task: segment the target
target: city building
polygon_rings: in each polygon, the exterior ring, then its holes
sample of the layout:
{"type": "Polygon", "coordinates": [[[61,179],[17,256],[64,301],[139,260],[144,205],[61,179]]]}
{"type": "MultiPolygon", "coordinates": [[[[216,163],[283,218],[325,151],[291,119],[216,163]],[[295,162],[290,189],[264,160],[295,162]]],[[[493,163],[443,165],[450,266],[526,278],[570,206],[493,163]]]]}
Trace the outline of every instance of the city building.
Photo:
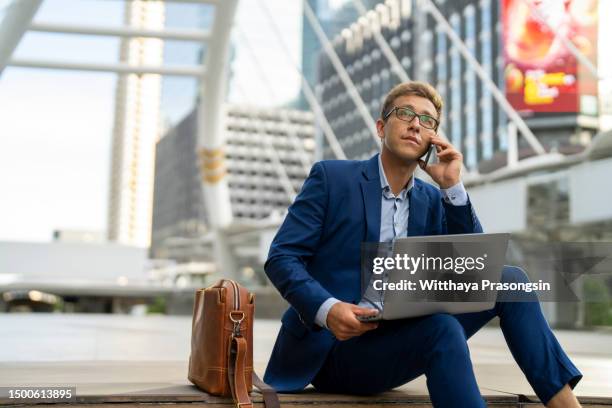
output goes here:
{"type": "MultiPolygon", "coordinates": [[[[201,181],[199,175],[197,155],[197,146],[196,111],[194,110],[175,126],[168,130],[156,145],[156,155],[152,226],[152,239],[151,252],[153,258],[169,258],[168,248],[174,241],[180,244],[186,240],[197,238],[206,232],[206,215],[203,198],[201,181]]],[[[183,258],[174,251],[173,255],[178,258],[183,258]]],[[[193,252],[189,252],[188,256],[194,256],[193,252]]]]}
{"type": "MultiPolygon", "coordinates": [[[[409,78],[432,83],[443,97],[445,104],[442,116],[441,130],[452,143],[464,153],[466,169],[474,173],[487,173],[505,165],[508,140],[508,117],[476,71],[421,2],[409,0],[387,0],[354,22],[333,40],[334,48],[373,118],[379,118],[383,99],[387,92],[400,81],[374,39],[374,31],[380,32],[395,54],[409,78]]],[[[434,4],[486,73],[524,119],[546,149],[568,154],[582,151],[598,130],[596,80],[572,55],[562,52],[560,67],[542,62],[539,66],[530,66],[519,59],[525,57],[504,51],[522,47],[522,38],[514,38],[512,26],[504,22],[516,14],[523,1],[465,0],[451,1],[435,0],[434,4]],[[535,96],[536,90],[548,93],[549,97],[535,96]],[[554,80],[565,81],[566,85],[554,85],[554,80]]],[[[364,159],[378,150],[373,138],[326,53],[320,52],[316,90],[326,115],[348,158],[364,159]]],[[[596,11],[595,20],[573,29],[581,33],[590,58],[596,62],[596,11]]],[[[519,142],[519,158],[534,155],[533,149],[520,137],[519,142]]],[[[323,157],[333,157],[330,146],[323,143],[323,157]]],[[[513,24],[534,26],[531,20],[515,20],[513,24]]],[[[551,42],[550,48],[559,49],[553,43],[549,33],[544,36],[551,42]]],[[[585,15],[591,15],[593,10],[578,10],[585,15]]]]}
{"type": "Polygon", "coordinates": [[[0,310],[3,309],[2,301],[9,303],[15,298],[21,301],[25,293],[31,302],[49,295],[56,300],[49,305],[63,312],[122,313],[129,312],[134,305],[149,303],[157,296],[170,292],[172,288],[164,288],[150,277],[146,249],[112,243],[68,242],[57,241],[41,243],[35,242],[17,242],[1,241],[0,246],[0,310]]]}
{"type": "MultiPolygon", "coordinates": [[[[118,75],[115,103],[115,115],[113,132],[108,217],[108,239],[122,244],[143,247],[150,246],[155,145],[160,135],[160,104],[161,78],[158,74],[129,75],[118,75]]],[[[160,66],[163,60],[163,41],[156,38],[135,37],[122,39],[120,49],[120,62],[131,65],[160,66]]],[[[126,26],[142,29],[164,29],[164,2],[159,2],[135,0],[126,2],[124,18],[126,26]]]]}
{"type": "MultiPolygon", "coordinates": [[[[163,134],[190,113],[196,104],[199,90],[199,80],[193,77],[165,76],[162,78],[161,93],[161,111],[163,123],[163,134]]],[[[165,6],[165,27],[169,29],[198,30],[210,30],[213,24],[215,8],[213,4],[181,3],[168,2],[165,6]]],[[[163,54],[164,64],[170,66],[198,65],[202,63],[205,50],[205,43],[193,41],[165,40],[163,54]]]]}
{"type": "MultiPolygon", "coordinates": [[[[228,106],[226,110],[225,128],[227,132],[225,154],[234,228],[248,226],[271,217],[277,217],[284,213],[303,183],[312,165],[315,147],[313,116],[310,112],[298,110],[228,106]]],[[[197,152],[197,117],[195,109],[157,143],[153,225],[151,253],[152,258],[171,258],[182,262],[211,260],[210,248],[203,244],[202,237],[209,231],[202,189],[197,152]]]]}
{"type": "Polygon", "coordinates": [[[103,231],[87,230],[58,229],[53,231],[53,242],[76,243],[96,243],[98,244],[106,242],[106,237],[103,231]]]}
{"type": "MultiPolygon", "coordinates": [[[[312,0],[307,0],[308,4],[317,18],[323,30],[328,38],[333,38],[352,23],[357,20],[359,14],[352,1],[312,0]]],[[[304,77],[312,87],[317,81],[317,69],[319,54],[322,48],[322,46],[306,16],[302,17],[302,58],[301,71],[304,77]]],[[[306,110],[310,108],[303,94],[300,93],[298,108],[306,110]]],[[[366,0],[362,2],[368,7],[373,7],[380,0],[366,0]]]]}

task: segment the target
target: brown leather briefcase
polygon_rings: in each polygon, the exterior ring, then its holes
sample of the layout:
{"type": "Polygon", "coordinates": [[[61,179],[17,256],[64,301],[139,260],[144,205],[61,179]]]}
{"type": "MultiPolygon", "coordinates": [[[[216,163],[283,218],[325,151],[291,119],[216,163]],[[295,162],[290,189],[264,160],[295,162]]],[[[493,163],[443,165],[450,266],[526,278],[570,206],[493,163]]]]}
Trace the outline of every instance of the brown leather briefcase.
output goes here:
{"type": "Polygon", "coordinates": [[[232,397],[238,408],[252,408],[252,403],[249,395],[254,384],[261,391],[267,408],[279,407],[278,397],[275,391],[260,380],[253,370],[253,335],[254,295],[234,281],[223,279],[212,286],[196,291],[192,324],[191,351],[189,362],[188,380],[211,395],[232,397]]]}

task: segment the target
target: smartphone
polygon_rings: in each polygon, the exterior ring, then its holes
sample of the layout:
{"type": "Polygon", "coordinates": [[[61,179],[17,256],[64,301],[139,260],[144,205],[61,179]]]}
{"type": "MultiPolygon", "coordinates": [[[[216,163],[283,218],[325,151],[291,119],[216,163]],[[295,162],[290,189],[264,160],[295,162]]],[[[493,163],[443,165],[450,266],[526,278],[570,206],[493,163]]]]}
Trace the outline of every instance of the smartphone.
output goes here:
{"type": "Polygon", "coordinates": [[[356,316],[359,321],[364,322],[370,322],[383,320],[382,319],[379,312],[378,314],[374,315],[365,316],[361,315],[356,316]]]}
{"type": "Polygon", "coordinates": [[[430,142],[427,153],[425,157],[424,162],[425,163],[423,167],[426,167],[428,164],[433,152],[434,152],[435,148],[435,145],[434,145],[431,143],[430,142]]]}

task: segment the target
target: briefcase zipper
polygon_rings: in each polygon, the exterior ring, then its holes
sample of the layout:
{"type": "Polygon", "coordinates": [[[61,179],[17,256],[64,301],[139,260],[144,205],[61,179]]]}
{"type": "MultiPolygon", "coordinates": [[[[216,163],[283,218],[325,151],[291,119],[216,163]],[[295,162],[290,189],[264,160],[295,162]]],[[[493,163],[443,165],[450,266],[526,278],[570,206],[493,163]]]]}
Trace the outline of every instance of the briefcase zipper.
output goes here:
{"type": "Polygon", "coordinates": [[[229,313],[230,320],[234,323],[233,330],[233,336],[237,337],[241,337],[240,329],[241,323],[244,318],[244,312],[240,310],[240,306],[239,289],[237,284],[232,280],[226,280],[231,284],[234,292],[234,310],[229,313]],[[234,313],[240,317],[234,318],[234,313]]]}
{"type": "Polygon", "coordinates": [[[240,310],[240,306],[239,291],[237,284],[232,280],[228,280],[228,281],[232,286],[234,294],[234,310],[240,310]]]}

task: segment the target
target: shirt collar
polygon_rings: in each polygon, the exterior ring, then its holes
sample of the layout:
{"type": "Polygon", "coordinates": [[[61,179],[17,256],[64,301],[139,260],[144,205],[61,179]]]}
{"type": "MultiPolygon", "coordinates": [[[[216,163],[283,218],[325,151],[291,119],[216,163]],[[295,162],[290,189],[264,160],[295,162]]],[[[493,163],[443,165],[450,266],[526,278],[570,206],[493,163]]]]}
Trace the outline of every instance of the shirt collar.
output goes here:
{"type": "MultiPolygon", "coordinates": [[[[381,155],[379,153],[378,158],[379,173],[380,179],[381,187],[386,198],[394,198],[393,194],[390,188],[390,186],[386,177],[382,163],[381,155]]],[[[410,179],[406,187],[399,193],[398,197],[402,200],[406,197],[406,194],[413,188],[414,184],[414,174],[410,179]]]]}

